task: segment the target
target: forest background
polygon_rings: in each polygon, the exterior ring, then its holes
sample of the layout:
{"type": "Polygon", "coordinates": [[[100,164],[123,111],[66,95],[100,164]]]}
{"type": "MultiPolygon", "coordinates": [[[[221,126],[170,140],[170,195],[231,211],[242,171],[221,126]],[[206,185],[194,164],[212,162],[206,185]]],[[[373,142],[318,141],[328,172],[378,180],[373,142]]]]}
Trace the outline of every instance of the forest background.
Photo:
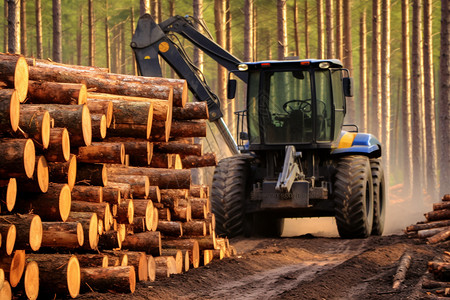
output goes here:
{"type": "MultiPolygon", "coordinates": [[[[242,61],[259,61],[297,56],[301,58],[336,58],[342,60],[354,79],[354,97],[347,99],[348,111],[345,123],[358,125],[360,131],[373,133],[383,144],[383,161],[391,190],[401,194],[403,199],[412,199],[416,202],[434,201],[437,196],[450,192],[450,73],[449,54],[450,28],[449,16],[450,8],[448,0],[371,0],[361,1],[339,0],[134,0],[5,0],[0,2],[0,7],[4,13],[0,38],[4,52],[13,52],[70,64],[92,65],[109,68],[114,73],[137,74],[130,43],[139,16],[147,11],[159,22],[175,15],[191,15],[207,26],[212,38],[242,61]]],[[[225,93],[227,73],[212,60],[200,53],[180,37],[180,42],[203,72],[208,83],[221,99],[226,122],[234,135],[236,131],[234,111],[245,109],[245,95],[242,86],[235,101],[226,100],[225,93]]],[[[166,78],[174,76],[167,65],[163,65],[166,78]]]]}

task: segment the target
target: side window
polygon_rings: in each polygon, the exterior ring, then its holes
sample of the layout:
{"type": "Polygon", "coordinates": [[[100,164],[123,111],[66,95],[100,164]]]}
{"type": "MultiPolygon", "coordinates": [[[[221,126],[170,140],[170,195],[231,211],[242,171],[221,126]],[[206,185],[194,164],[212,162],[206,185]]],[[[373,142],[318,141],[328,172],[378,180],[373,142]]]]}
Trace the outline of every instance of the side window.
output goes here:
{"type": "Polygon", "coordinates": [[[330,74],[329,70],[318,70],[314,72],[315,76],[315,87],[316,101],[315,99],[316,111],[315,132],[317,141],[331,141],[332,119],[332,107],[333,97],[330,79],[330,74]]]}
{"type": "Polygon", "coordinates": [[[331,70],[332,74],[332,84],[334,104],[335,114],[334,130],[334,134],[333,139],[339,137],[341,132],[341,128],[344,122],[345,110],[345,98],[343,93],[342,70],[331,70]]]}
{"type": "Polygon", "coordinates": [[[259,114],[258,103],[259,91],[260,73],[256,72],[249,73],[249,76],[247,102],[248,118],[249,130],[249,134],[250,144],[260,144],[259,121],[259,114]]]}

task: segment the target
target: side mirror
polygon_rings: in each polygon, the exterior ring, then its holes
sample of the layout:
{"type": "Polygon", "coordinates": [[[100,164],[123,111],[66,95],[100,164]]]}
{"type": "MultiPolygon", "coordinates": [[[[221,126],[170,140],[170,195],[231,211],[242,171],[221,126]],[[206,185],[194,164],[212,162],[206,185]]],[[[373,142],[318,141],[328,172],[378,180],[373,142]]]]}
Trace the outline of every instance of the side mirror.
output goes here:
{"type": "Polygon", "coordinates": [[[343,80],[343,87],[344,95],[347,97],[353,97],[353,78],[348,77],[344,77],[343,80]]]}
{"type": "Polygon", "coordinates": [[[233,99],[235,98],[237,83],[238,82],[234,79],[230,79],[228,80],[227,93],[227,98],[229,99],[233,99]]]}

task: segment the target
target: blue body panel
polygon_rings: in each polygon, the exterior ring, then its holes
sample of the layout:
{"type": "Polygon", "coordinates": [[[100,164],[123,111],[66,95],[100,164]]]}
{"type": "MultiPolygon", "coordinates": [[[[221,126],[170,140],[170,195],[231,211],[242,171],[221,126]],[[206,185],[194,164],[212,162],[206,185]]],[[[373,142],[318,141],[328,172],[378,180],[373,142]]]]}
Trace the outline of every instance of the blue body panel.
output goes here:
{"type": "MultiPolygon", "coordinates": [[[[332,151],[331,155],[351,155],[355,154],[366,155],[370,157],[381,157],[381,144],[376,137],[371,134],[365,133],[357,133],[354,139],[351,147],[343,148],[338,148],[332,151]]],[[[342,137],[346,132],[343,132],[342,137]]]]}

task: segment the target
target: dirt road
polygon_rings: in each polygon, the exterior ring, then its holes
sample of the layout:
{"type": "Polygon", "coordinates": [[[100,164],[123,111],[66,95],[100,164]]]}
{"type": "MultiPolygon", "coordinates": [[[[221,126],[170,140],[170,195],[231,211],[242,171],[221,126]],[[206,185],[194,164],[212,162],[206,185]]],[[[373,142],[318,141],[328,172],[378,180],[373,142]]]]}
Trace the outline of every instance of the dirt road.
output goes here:
{"type": "Polygon", "coordinates": [[[128,295],[103,294],[93,293],[82,295],[79,299],[217,299],[375,299],[423,299],[427,297],[420,285],[421,279],[426,272],[427,261],[440,254],[446,246],[434,247],[420,243],[403,235],[395,235],[356,240],[347,240],[336,238],[317,238],[310,235],[296,237],[276,239],[255,238],[245,239],[238,238],[230,240],[237,252],[235,256],[221,261],[217,260],[206,266],[191,270],[185,274],[177,275],[151,283],[138,283],[136,291],[132,296],[128,295]],[[412,253],[413,261],[404,285],[399,291],[392,290],[392,279],[400,257],[407,250],[412,253]]]}

